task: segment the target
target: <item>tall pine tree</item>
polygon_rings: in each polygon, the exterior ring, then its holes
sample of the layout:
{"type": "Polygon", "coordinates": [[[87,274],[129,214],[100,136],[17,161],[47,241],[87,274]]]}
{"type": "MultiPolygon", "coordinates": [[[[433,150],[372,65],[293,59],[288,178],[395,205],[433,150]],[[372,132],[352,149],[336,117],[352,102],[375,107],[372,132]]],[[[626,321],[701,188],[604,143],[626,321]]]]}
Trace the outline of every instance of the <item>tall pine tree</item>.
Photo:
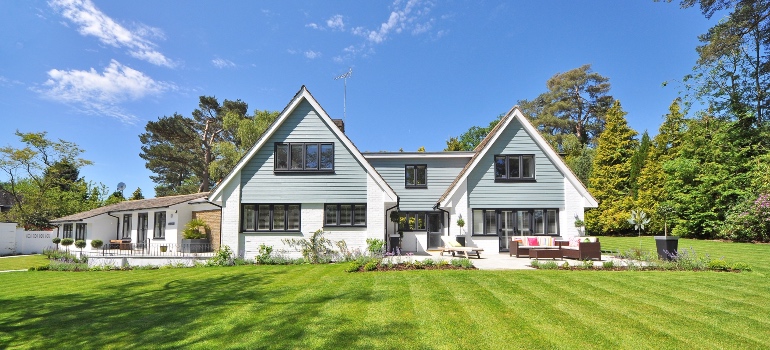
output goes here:
{"type": "Polygon", "coordinates": [[[612,107],[607,111],[605,130],[598,138],[591,176],[589,180],[589,189],[600,205],[586,213],[586,226],[588,230],[600,234],[614,234],[623,233],[629,229],[627,221],[630,211],[633,207],[633,201],[629,176],[631,169],[631,158],[639,144],[635,137],[638,133],[629,127],[625,118],[626,113],[622,109],[619,101],[615,101],[612,107]]]}

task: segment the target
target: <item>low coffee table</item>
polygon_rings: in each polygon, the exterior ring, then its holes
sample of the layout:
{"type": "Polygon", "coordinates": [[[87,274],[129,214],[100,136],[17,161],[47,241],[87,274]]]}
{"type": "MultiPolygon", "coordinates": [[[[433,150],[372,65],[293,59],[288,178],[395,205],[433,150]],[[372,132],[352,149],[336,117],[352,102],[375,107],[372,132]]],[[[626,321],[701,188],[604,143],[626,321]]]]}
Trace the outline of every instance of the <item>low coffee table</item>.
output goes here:
{"type": "Polygon", "coordinates": [[[563,258],[560,247],[542,247],[538,248],[529,248],[529,258],[532,259],[549,258],[554,259],[558,258],[563,260],[563,258]]]}

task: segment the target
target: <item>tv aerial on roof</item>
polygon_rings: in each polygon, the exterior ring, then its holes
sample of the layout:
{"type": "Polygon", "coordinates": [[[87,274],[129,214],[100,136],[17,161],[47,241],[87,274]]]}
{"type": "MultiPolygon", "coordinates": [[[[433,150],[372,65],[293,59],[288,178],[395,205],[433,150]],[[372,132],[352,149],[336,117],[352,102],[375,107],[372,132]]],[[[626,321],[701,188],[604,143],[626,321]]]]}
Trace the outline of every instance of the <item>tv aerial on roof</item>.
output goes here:
{"type": "Polygon", "coordinates": [[[352,67],[349,67],[349,71],[345,73],[334,78],[334,80],[344,79],[344,88],[343,107],[343,121],[346,121],[346,84],[347,78],[351,77],[352,75],[352,67]]]}

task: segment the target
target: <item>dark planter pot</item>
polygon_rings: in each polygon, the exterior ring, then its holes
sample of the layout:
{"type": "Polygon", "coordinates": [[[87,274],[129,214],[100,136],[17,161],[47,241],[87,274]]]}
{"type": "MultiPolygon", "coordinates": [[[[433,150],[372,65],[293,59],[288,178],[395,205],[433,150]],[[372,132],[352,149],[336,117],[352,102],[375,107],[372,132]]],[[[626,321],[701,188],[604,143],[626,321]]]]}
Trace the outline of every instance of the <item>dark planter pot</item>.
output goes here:
{"type": "Polygon", "coordinates": [[[467,246],[466,245],[466,237],[463,235],[457,235],[459,236],[455,236],[457,242],[463,247],[467,246]]]}
{"type": "Polygon", "coordinates": [[[393,252],[394,248],[398,247],[400,248],[401,241],[401,237],[397,236],[390,236],[389,239],[389,251],[393,252]]]}
{"type": "Polygon", "coordinates": [[[206,252],[210,251],[210,245],[208,239],[182,239],[182,253],[199,253],[206,252]]]}
{"type": "Polygon", "coordinates": [[[665,260],[671,260],[675,259],[678,254],[678,244],[679,236],[655,236],[657,251],[659,258],[665,260]]]}

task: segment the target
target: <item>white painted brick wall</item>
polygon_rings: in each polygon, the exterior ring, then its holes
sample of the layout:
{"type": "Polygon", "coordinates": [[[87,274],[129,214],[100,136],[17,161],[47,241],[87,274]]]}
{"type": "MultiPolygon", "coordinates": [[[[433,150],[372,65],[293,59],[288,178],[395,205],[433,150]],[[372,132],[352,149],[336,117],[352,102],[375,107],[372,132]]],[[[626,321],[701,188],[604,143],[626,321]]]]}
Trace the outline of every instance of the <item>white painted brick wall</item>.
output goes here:
{"type": "Polygon", "coordinates": [[[234,253],[240,254],[244,248],[239,245],[239,235],[240,187],[240,173],[238,173],[222,192],[222,214],[221,243],[222,247],[229,246],[234,253]]]}
{"type": "Polygon", "coordinates": [[[575,218],[574,220],[575,215],[584,220],[584,207],[585,199],[569,181],[566,177],[563,179],[564,185],[565,200],[564,207],[560,208],[559,220],[560,230],[560,235],[564,238],[574,237],[579,235],[577,228],[574,226],[575,218]]]}

